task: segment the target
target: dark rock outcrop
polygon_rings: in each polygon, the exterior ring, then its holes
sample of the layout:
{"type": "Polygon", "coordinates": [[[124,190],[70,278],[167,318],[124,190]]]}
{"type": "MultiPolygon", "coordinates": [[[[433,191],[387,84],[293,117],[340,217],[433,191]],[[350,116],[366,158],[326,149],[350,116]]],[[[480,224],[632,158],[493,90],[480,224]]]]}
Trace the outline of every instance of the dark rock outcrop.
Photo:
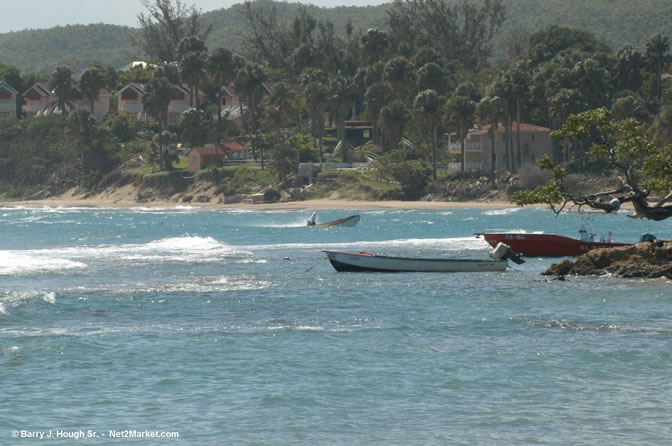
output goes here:
{"type": "Polygon", "coordinates": [[[542,274],[559,276],[570,275],[599,275],[610,274],[614,276],[626,278],[655,278],[664,277],[672,279],[672,241],[656,240],[652,242],[644,242],[636,245],[624,247],[595,249],[579,256],[574,263],[566,259],[559,263],[553,264],[542,274]]]}

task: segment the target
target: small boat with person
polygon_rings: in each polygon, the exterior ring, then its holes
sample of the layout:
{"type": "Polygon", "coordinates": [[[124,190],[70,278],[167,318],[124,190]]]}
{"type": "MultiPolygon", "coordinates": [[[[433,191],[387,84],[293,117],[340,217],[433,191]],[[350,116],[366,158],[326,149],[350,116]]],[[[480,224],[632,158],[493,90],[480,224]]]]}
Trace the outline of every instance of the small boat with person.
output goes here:
{"type": "Polygon", "coordinates": [[[507,258],[519,263],[524,262],[519,257],[512,253],[509,247],[503,244],[493,250],[490,259],[444,258],[399,257],[379,255],[361,251],[357,253],[349,252],[324,251],[332,266],[339,272],[498,272],[505,271],[508,265],[507,258]]]}
{"type": "Polygon", "coordinates": [[[336,220],[329,222],[318,224],[311,222],[312,219],[307,221],[306,226],[318,227],[339,226],[352,227],[356,226],[360,219],[360,215],[354,215],[352,216],[346,217],[336,220]]]}

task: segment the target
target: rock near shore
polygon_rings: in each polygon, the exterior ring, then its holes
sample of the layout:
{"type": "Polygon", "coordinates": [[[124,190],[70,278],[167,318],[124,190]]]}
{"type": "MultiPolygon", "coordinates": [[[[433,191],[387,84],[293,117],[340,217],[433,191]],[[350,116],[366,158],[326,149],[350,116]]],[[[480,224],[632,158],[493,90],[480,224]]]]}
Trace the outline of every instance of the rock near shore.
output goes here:
{"type": "Polygon", "coordinates": [[[576,275],[600,275],[609,274],[617,277],[630,278],[657,278],[664,277],[672,279],[672,241],[656,240],[652,242],[644,242],[633,246],[610,248],[604,248],[592,250],[582,255],[574,262],[565,259],[559,263],[554,263],[542,274],[555,276],[576,275]]]}

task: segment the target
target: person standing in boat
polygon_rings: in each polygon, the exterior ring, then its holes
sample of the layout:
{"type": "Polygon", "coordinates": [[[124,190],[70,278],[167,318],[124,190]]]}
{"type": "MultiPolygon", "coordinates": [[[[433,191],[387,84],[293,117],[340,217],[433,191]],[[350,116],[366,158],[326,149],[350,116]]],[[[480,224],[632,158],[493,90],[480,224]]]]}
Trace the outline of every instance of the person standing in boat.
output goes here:
{"type": "Polygon", "coordinates": [[[314,212],[311,217],[310,220],[307,221],[307,225],[312,226],[316,225],[316,212],[314,212]]]}

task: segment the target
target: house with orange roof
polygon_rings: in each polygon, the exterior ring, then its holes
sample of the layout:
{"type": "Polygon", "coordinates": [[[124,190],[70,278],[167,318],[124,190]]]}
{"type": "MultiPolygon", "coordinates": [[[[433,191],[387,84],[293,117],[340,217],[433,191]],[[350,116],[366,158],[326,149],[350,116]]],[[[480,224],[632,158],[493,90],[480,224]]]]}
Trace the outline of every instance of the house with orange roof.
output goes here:
{"type": "MultiPolygon", "coordinates": [[[[516,166],[528,164],[536,164],[537,160],[547,154],[554,160],[550,133],[550,129],[532,124],[520,123],[520,154],[518,153],[517,136],[517,126],[514,121],[512,134],[514,158],[516,166]]],[[[472,128],[465,139],[465,170],[491,170],[491,154],[492,140],[490,134],[490,125],[472,128]]],[[[506,133],[504,124],[499,123],[495,131],[494,137],[495,169],[507,169],[507,161],[510,156],[506,147],[506,133]]],[[[449,146],[449,152],[453,154],[461,154],[461,141],[450,141],[449,146]]]]}
{"type": "Polygon", "coordinates": [[[213,146],[197,147],[193,147],[187,155],[189,162],[189,171],[195,173],[209,166],[216,165],[218,160],[224,159],[225,153],[221,148],[213,146]]]}
{"type": "Polygon", "coordinates": [[[230,160],[247,160],[250,156],[251,152],[249,148],[239,143],[235,142],[228,142],[220,145],[226,154],[226,158],[230,160]]]}
{"type": "Polygon", "coordinates": [[[18,91],[16,90],[9,84],[5,81],[3,79],[0,83],[0,118],[16,118],[17,103],[17,99],[18,91]]]}

